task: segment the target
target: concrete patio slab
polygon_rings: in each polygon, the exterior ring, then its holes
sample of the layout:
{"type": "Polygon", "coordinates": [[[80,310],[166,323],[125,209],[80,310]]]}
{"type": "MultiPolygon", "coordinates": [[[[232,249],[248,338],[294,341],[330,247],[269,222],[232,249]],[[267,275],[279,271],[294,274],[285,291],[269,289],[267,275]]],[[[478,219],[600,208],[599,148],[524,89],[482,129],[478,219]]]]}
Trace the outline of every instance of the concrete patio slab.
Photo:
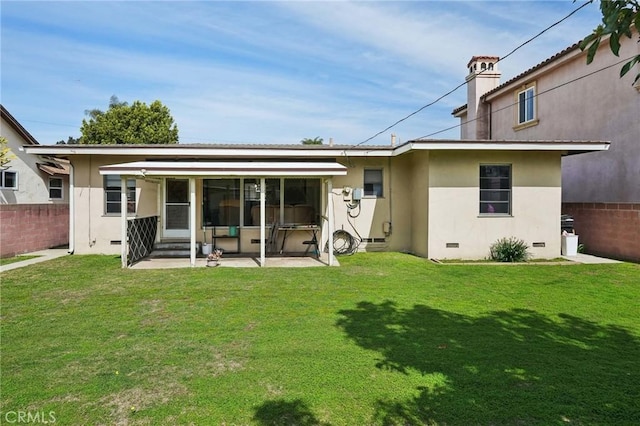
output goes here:
{"type": "MultiPolygon", "coordinates": [[[[328,266],[328,254],[324,253],[319,258],[303,256],[289,256],[267,257],[265,267],[291,268],[294,267],[315,267],[328,266]]],[[[191,266],[189,259],[185,258],[146,258],[131,266],[130,269],[158,269],[187,268],[191,266]]],[[[234,268],[259,267],[259,256],[252,256],[250,257],[223,257],[218,267],[229,268],[234,268]]],[[[203,258],[197,258],[195,267],[207,267],[207,261],[203,258]]],[[[338,260],[334,257],[334,266],[339,266],[338,260]]]]}

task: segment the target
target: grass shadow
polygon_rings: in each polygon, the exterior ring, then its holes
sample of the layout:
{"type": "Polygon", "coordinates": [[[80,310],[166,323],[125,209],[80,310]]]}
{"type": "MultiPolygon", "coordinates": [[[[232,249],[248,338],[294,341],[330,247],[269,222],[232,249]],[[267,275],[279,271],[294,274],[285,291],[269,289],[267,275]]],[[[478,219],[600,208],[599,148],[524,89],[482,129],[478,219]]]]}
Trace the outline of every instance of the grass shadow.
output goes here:
{"type": "Polygon", "coordinates": [[[625,329],[610,325],[600,325],[574,316],[560,315],[554,319],[530,310],[517,309],[489,313],[477,318],[418,305],[402,309],[390,300],[382,303],[360,302],[355,309],[342,310],[337,324],[358,346],[380,353],[376,367],[402,374],[419,374],[421,384],[416,389],[415,397],[405,400],[378,400],[375,409],[375,422],[382,424],[640,424],[640,360],[640,340],[625,329]]]}
{"type": "Polygon", "coordinates": [[[257,408],[253,419],[260,425],[271,426],[289,426],[293,425],[300,426],[324,426],[326,424],[319,421],[314,415],[306,403],[299,399],[291,401],[279,400],[267,401],[257,408]]]}

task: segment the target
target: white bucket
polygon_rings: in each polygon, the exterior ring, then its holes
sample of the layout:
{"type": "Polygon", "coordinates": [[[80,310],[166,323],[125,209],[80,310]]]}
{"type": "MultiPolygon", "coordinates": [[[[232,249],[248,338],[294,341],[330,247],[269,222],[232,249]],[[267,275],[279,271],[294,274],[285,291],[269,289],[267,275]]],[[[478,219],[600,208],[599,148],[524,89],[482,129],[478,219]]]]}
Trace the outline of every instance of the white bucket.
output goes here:
{"type": "Polygon", "coordinates": [[[212,244],[204,243],[202,245],[202,253],[203,255],[207,255],[211,253],[212,249],[212,244]]]}

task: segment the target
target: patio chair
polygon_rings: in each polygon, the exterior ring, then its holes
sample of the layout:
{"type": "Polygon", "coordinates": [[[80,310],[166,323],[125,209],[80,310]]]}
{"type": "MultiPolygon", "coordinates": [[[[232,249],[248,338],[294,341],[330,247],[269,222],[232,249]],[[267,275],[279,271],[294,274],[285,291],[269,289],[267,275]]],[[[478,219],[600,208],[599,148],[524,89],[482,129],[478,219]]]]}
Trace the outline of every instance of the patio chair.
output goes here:
{"type": "Polygon", "coordinates": [[[277,251],[278,229],[279,225],[278,221],[273,221],[270,228],[269,233],[267,240],[266,249],[268,253],[273,253],[277,251]]]}

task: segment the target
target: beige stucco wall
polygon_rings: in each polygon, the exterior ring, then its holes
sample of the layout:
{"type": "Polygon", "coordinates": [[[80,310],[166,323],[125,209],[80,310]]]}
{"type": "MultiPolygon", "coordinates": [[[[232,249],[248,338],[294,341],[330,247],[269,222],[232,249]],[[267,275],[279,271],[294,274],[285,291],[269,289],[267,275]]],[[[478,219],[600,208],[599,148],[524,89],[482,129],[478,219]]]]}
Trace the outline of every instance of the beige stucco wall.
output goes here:
{"type": "Polygon", "coordinates": [[[444,152],[437,151],[430,153],[429,168],[429,193],[428,212],[429,232],[428,257],[442,259],[481,259],[489,256],[489,246],[500,238],[513,236],[524,240],[530,247],[531,254],[537,258],[554,258],[560,255],[560,155],[556,153],[531,152],[444,152]],[[479,216],[479,164],[512,164],[512,216],[479,216]],[[531,248],[533,242],[545,242],[545,248],[531,248]],[[458,243],[460,248],[447,248],[446,243],[458,243]]]}
{"type": "MultiPolygon", "coordinates": [[[[556,257],[560,250],[560,154],[535,152],[480,152],[414,151],[401,156],[339,159],[348,169],[348,175],[332,178],[335,229],[343,229],[360,238],[381,238],[384,242],[362,244],[360,250],[382,250],[405,251],[432,258],[482,258],[488,255],[488,246],[500,237],[515,236],[523,239],[530,245],[534,242],[545,242],[545,248],[531,248],[534,257],[556,257]],[[513,165],[513,215],[509,217],[479,217],[479,163],[507,163],[513,165]],[[351,200],[343,194],[344,187],[363,188],[364,170],[369,168],[383,170],[383,198],[362,198],[360,209],[355,208],[349,218],[347,206],[351,200]],[[459,249],[446,248],[446,243],[459,242],[459,249]]],[[[75,253],[120,254],[121,220],[119,215],[105,215],[103,179],[98,170],[101,165],[141,160],[136,157],[72,156],[72,163],[75,169],[75,253]]],[[[162,215],[160,211],[163,185],[138,179],[136,183],[137,217],[162,215]]],[[[250,241],[259,239],[259,227],[245,227],[241,229],[242,253],[259,253],[260,245],[250,241]]],[[[285,250],[290,250],[309,236],[298,233],[289,239],[285,250]]],[[[201,243],[204,238],[201,222],[201,209],[197,208],[196,239],[201,243]]],[[[202,180],[196,179],[196,205],[201,206],[202,180]]],[[[218,242],[228,250],[235,250],[235,241],[218,242]]],[[[158,238],[162,237],[162,224],[160,220],[158,238]]],[[[211,230],[206,239],[210,242],[211,230]]]]}
{"type": "Polygon", "coordinates": [[[411,164],[409,168],[410,172],[410,185],[408,185],[409,192],[403,195],[410,201],[411,225],[410,230],[411,238],[410,242],[411,252],[424,257],[428,256],[429,227],[428,214],[430,193],[429,192],[430,168],[429,160],[431,154],[427,151],[419,151],[410,154],[411,164]]]}
{"type": "Polygon", "coordinates": [[[18,186],[17,190],[11,189],[0,189],[0,204],[67,204],[69,199],[68,188],[68,178],[60,176],[63,180],[63,197],[61,200],[55,199],[50,199],[48,190],[49,180],[49,175],[39,171],[37,164],[40,161],[38,156],[32,155],[18,149],[27,143],[2,117],[1,121],[0,132],[7,139],[11,154],[14,158],[5,166],[9,167],[8,171],[17,172],[18,178],[18,186]]]}
{"type": "MultiPolygon", "coordinates": [[[[333,178],[333,188],[334,218],[335,229],[343,229],[355,237],[366,238],[385,238],[384,224],[391,221],[390,212],[391,199],[396,196],[390,190],[390,159],[382,157],[374,157],[370,158],[354,158],[337,160],[348,168],[347,176],[337,176],[333,178]],[[381,169],[383,176],[383,197],[379,198],[373,197],[364,197],[360,202],[360,207],[351,210],[351,215],[356,217],[349,217],[348,206],[351,202],[351,195],[345,196],[343,192],[344,187],[357,188],[364,188],[364,169],[381,169]]],[[[389,240],[382,243],[369,243],[363,242],[360,247],[361,250],[387,250],[389,246],[389,240]]]]}
{"type": "MultiPolygon", "coordinates": [[[[343,164],[348,165],[348,175],[333,178],[334,221],[336,229],[344,229],[356,237],[359,233],[362,238],[385,238],[383,223],[390,221],[390,158],[369,158],[342,160],[343,164]],[[378,168],[383,170],[383,178],[384,198],[367,198],[362,199],[360,212],[353,218],[348,217],[346,203],[342,191],[344,187],[362,188],[365,168],[378,168]]],[[[104,156],[93,156],[85,155],[71,157],[75,173],[75,252],[79,254],[99,253],[104,254],[120,254],[120,232],[121,220],[120,215],[105,215],[103,180],[98,168],[103,165],[139,161],[140,157],[104,156]]],[[[136,217],[159,215],[158,238],[162,238],[162,226],[161,197],[164,185],[137,179],[136,184],[136,217]]],[[[241,230],[241,247],[243,252],[259,252],[259,244],[250,242],[259,238],[259,227],[246,227],[241,230]]],[[[196,238],[200,243],[205,237],[202,228],[201,208],[196,208],[196,238]]],[[[382,243],[362,243],[361,250],[389,250],[389,241],[382,243]]],[[[288,239],[286,248],[294,247],[310,236],[296,233],[288,239]]],[[[196,205],[200,207],[202,200],[202,179],[196,179],[196,205]]],[[[235,240],[218,240],[219,245],[229,250],[235,250],[235,240]]],[[[395,237],[396,247],[406,247],[406,239],[395,237]]],[[[211,242],[211,230],[206,233],[207,242],[211,242]]],[[[404,235],[410,232],[405,224],[404,235]]],[[[324,209],[326,205],[323,199],[324,209]]]]}
{"type": "Polygon", "coordinates": [[[592,64],[586,65],[584,54],[571,55],[554,63],[559,65],[542,73],[528,77],[518,84],[536,83],[536,102],[538,125],[515,131],[515,93],[521,86],[514,87],[497,97],[491,97],[491,108],[493,112],[492,139],[543,140],[593,140],[612,141],[608,151],[565,157],[562,162],[563,176],[563,202],[640,202],[640,90],[632,85],[633,79],[640,70],[640,65],[635,66],[624,78],[618,78],[622,64],[613,65],[625,58],[640,54],[640,46],[636,36],[632,39],[623,38],[619,58],[610,53],[608,42],[603,42],[592,64]]]}
{"type": "MultiPolygon", "coordinates": [[[[140,160],[136,157],[116,157],[89,155],[71,156],[71,162],[74,168],[75,197],[75,204],[73,213],[75,242],[73,251],[78,254],[120,254],[121,247],[119,243],[121,239],[121,215],[106,215],[103,185],[103,178],[98,169],[101,165],[114,164],[140,160]]],[[[152,216],[157,214],[157,196],[160,185],[142,180],[136,180],[136,217],[152,216]]]]}

